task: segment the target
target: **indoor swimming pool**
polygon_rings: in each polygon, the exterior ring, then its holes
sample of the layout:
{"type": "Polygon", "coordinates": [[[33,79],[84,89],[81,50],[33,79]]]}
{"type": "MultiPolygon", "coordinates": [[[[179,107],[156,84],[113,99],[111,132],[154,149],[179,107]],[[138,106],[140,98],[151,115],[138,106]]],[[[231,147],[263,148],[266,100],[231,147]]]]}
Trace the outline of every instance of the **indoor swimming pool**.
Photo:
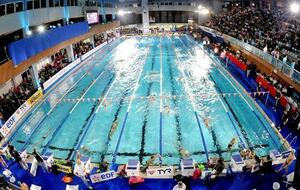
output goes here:
{"type": "Polygon", "coordinates": [[[189,152],[190,157],[200,162],[206,162],[209,157],[221,157],[228,161],[231,155],[227,150],[228,143],[235,137],[238,143],[234,145],[233,151],[238,151],[243,148],[252,149],[260,156],[268,155],[270,150],[276,149],[285,150],[279,138],[268,120],[246,93],[226,71],[217,58],[206,53],[201,46],[188,36],[157,36],[121,38],[105,46],[86,61],[67,78],[48,91],[43,101],[38,105],[26,116],[12,135],[10,141],[18,150],[25,149],[30,153],[35,148],[42,153],[53,152],[56,158],[69,159],[74,160],[77,149],[85,155],[91,157],[93,162],[99,162],[103,160],[119,163],[127,163],[128,159],[139,159],[143,164],[153,154],[162,154],[162,164],[178,164],[181,158],[180,151],[185,150],[189,152]]]}

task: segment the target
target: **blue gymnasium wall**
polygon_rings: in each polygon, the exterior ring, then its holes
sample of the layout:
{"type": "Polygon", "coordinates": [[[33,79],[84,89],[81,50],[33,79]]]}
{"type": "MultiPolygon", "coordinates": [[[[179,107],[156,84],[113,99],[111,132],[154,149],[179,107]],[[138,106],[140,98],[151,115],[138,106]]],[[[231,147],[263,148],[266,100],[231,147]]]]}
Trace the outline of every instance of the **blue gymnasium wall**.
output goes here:
{"type": "Polygon", "coordinates": [[[86,22],[79,22],[81,23],[77,23],[59,28],[53,29],[41,34],[19,40],[8,45],[7,49],[8,49],[9,56],[12,60],[15,65],[17,65],[37,54],[62,42],[81,35],[87,33],[89,29],[88,23],[86,22]]]}

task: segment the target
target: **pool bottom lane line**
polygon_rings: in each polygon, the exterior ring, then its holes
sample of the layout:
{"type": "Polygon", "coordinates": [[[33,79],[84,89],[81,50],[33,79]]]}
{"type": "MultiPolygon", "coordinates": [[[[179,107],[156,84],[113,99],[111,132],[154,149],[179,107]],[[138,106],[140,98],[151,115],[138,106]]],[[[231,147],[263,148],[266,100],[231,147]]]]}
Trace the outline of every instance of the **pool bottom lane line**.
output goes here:
{"type": "MultiPolygon", "coordinates": [[[[252,107],[249,103],[236,87],[234,85],[226,76],[221,70],[221,69],[226,70],[224,71],[234,79],[234,77],[225,69],[224,68],[222,64],[218,64],[221,66],[219,67],[218,68],[214,62],[215,58],[213,57],[205,51],[202,48],[202,47],[197,44],[197,46],[199,46],[212,61],[212,62],[220,73],[222,74],[235,90],[248,106],[252,112],[262,125],[263,127],[267,132],[274,144],[277,148],[279,150],[281,150],[280,146],[277,144],[274,138],[270,132],[268,128],[260,118],[252,107]]],[[[220,60],[216,61],[219,62],[219,61],[220,60]]]]}
{"type": "MultiPolygon", "coordinates": [[[[90,113],[88,118],[87,118],[85,123],[82,128],[81,131],[77,137],[73,146],[74,148],[72,149],[77,150],[78,150],[83,140],[86,135],[91,123],[95,116],[96,107],[101,103],[98,100],[93,106],[90,113]]],[[[105,88],[103,90],[100,97],[107,92],[110,87],[115,79],[115,76],[112,76],[105,88]]],[[[73,160],[75,153],[73,150],[68,156],[68,160],[70,158],[73,160]]]]}
{"type": "MultiPolygon", "coordinates": [[[[243,148],[246,148],[245,143],[241,137],[241,136],[237,129],[235,124],[231,118],[227,108],[226,107],[223,101],[222,102],[223,96],[221,100],[219,93],[218,96],[217,94],[218,98],[227,114],[233,126],[235,131],[238,136],[239,139],[242,144],[243,148]]],[[[244,131],[243,127],[241,126],[239,121],[238,120],[238,119],[231,108],[226,99],[224,99],[228,107],[235,118],[240,127],[241,131],[244,131]]],[[[217,91],[218,91],[222,94],[223,94],[221,90],[218,86],[216,82],[213,78],[209,72],[209,76],[215,85],[217,91]]],[[[244,134],[246,133],[243,133],[245,140],[246,139],[248,146],[250,142],[247,136],[245,135],[244,134]]],[[[179,37],[179,41],[187,48],[189,49],[191,48],[187,46],[179,37]]],[[[196,56],[189,51],[187,49],[186,52],[192,56],[194,57],[196,56]]]]}
{"type": "MultiPolygon", "coordinates": [[[[190,87],[191,86],[187,85],[186,92],[189,98],[193,108],[195,116],[200,133],[202,141],[205,151],[205,153],[207,161],[209,161],[209,158],[207,146],[204,136],[204,135],[200,121],[199,117],[198,116],[198,112],[196,108],[195,103],[192,97],[193,97],[192,93],[190,91],[190,87]]],[[[175,52],[175,47],[173,43],[172,42],[172,46],[174,50],[175,57],[178,63],[182,62],[181,61],[178,57],[176,51],[175,52]]],[[[182,77],[183,75],[183,79],[188,85],[187,80],[185,74],[183,72],[182,77]]]]}
{"type": "MultiPolygon", "coordinates": [[[[131,106],[135,96],[137,89],[138,89],[141,78],[142,73],[144,69],[145,64],[147,60],[146,58],[142,66],[137,80],[131,97],[125,117],[123,121],[121,131],[118,138],[116,147],[114,152],[113,155],[112,163],[114,164],[116,162],[117,154],[119,148],[123,133],[127,120],[129,112],[130,112],[131,106]]],[[[150,49],[148,46],[147,55],[145,56],[147,59],[150,49]]]]}

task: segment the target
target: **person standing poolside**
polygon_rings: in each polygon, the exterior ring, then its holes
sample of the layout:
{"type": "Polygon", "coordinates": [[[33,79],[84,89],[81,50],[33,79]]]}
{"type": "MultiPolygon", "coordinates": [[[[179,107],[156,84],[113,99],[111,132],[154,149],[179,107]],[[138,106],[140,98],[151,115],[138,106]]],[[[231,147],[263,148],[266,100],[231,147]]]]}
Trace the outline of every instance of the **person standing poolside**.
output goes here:
{"type": "Polygon", "coordinates": [[[36,160],[39,166],[41,166],[43,170],[44,171],[48,172],[48,168],[43,159],[36,151],[36,149],[34,149],[32,154],[36,160]]]}
{"type": "Polygon", "coordinates": [[[8,149],[9,153],[14,159],[24,170],[28,170],[28,164],[22,159],[20,154],[19,153],[14,147],[15,146],[9,145],[8,144],[8,149]]]}
{"type": "Polygon", "coordinates": [[[82,180],[86,186],[87,187],[90,189],[94,189],[90,186],[89,182],[86,177],[86,170],[84,165],[80,159],[77,159],[76,164],[74,168],[74,174],[82,179],[82,180]]]}

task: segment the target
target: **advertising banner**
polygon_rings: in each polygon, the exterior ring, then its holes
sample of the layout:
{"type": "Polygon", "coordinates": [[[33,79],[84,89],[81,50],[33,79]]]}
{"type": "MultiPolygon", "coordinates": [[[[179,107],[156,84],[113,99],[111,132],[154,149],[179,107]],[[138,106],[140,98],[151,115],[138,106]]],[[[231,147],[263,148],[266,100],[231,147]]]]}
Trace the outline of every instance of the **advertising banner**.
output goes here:
{"type": "Polygon", "coordinates": [[[147,171],[146,172],[148,177],[173,177],[174,170],[172,166],[168,166],[170,167],[165,167],[157,168],[147,169],[147,171]]]}
{"type": "Polygon", "coordinates": [[[97,173],[90,176],[90,178],[92,182],[92,183],[96,183],[109,180],[116,178],[116,174],[115,171],[110,171],[102,173],[97,173]]]}

